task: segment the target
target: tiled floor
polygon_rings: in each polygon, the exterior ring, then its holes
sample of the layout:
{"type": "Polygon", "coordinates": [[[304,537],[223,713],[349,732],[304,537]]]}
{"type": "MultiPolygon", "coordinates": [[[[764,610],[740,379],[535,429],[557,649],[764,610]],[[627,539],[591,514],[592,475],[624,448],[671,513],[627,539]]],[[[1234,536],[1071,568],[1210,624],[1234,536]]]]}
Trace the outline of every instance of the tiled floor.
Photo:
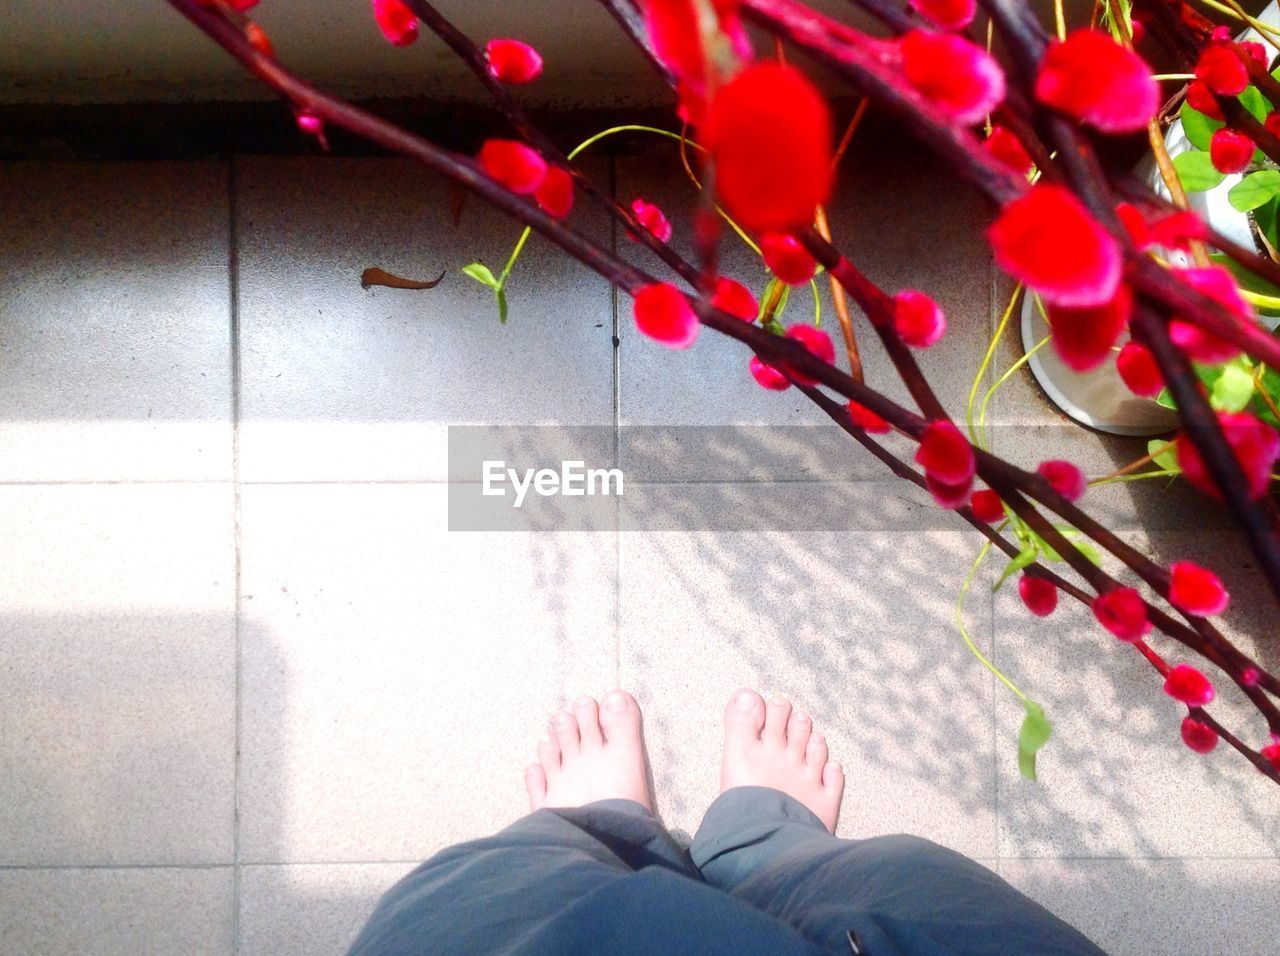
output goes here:
{"type": "MultiPolygon", "coordinates": [[[[825,530],[468,534],[447,531],[445,428],[451,424],[705,425],[818,424],[798,394],[768,395],[744,377],[745,353],[709,335],[691,353],[669,353],[635,336],[604,283],[534,240],[512,281],[510,323],[499,325],[488,293],[455,271],[475,258],[499,267],[517,232],[472,201],[455,228],[445,186],[405,164],[383,160],[241,159],[228,163],[6,165],[0,176],[0,580],[0,953],[339,953],[387,886],[436,848],[503,826],[524,810],[520,771],[548,712],[574,694],[628,686],[644,704],[660,808],[673,830],[691,833],[715,790],[718,709],[740,683],[789,694],[817,715],[850,776],[842,833],[917,832],[979,858],[1117,953],[1265,953],[1280,947],[1280,796],[1225,753],[1197,759],[1177,741],[1176,715],[1147,676],[1071,607],[1042,625],[980,577],[966,610],[973,639],[1046,703],[1057,727],[1036,785],[1020,780],[1013,759],[1018,708],[966,651],[953,625],[954,596],[981,542],[859,455],[773,466],[765,481],[712,468],[666,476],[696,527],[699,514],[842,512],[825,530]],[[366,266],[447,280],[429,294],[360,289],[359,272],[366,266]]],[[[951,343],[923,359],[950,407],[960,410],[999,301],[975,224],[983,209],[911,154],[852,157],[832,227],[876,280],[934,290],[952,317],[951,343]]],[[[1211,557],[1230,575],[1238,606],[1229,623],[1249,643],[1275,626],[1233,538],[1213,512],[1181,490],[1125,487],[1094,495],[1097,505],[1165,561],[1186,552],[1211,557]]],[[[672,153],[664,148],[594,166],[627,202],[639,194],[675,209],[692,195],[672,153]]],[[[1029,385],[1017,384],[995,406],[1000,450],[1031,457],[1058,420],[1029,385]]],[[[1086,459],[1101,469],[1141,448],[1064,428],[1086,459]]],[[[872,378],[888,374],[876,344],[863,341],[872,378]]],[[[759,265],[731,251],[731,270],[755,281],[759,265]]],[[[582,227],[615,242],[604,220],[586,214],[582,227]]]]}

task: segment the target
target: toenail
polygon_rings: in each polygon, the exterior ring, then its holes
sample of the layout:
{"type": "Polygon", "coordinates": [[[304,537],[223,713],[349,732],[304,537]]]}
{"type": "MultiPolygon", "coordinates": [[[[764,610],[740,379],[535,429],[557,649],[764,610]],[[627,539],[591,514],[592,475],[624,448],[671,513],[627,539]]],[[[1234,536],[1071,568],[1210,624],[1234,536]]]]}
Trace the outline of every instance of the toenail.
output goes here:
{"type": "Polygon", "coordinates": [[[574,708],[584,708],[588,706],[592,703],[592,698],[584,696],[577,699],[574,703],[574,708]]]}
{"type": "Polygon", "coordinates": [[[749,691],[742,691],[737,697],[735,702],[737,709],[745,712],[754,709],[755,705],[754,695],[749,691]]]}
{"type": "Polygon", "coordinates": [[[615,693],[610,695],[605,699],[606,706],[610,711],[620,712],[625,710],[627,705],[626,698],[621,694],[615,693]]]}
{"type": "Polygon", "coordinates": [[[795,718],[798,722],[803,723],[807,723],[810,721],[810,717],[805,713],[799,712],[795,714],[795,718]]]}
{"type": "Polygon", "coordinates": [[[567,713],[561,712],[553,715],[553,722],[558,726],[564,726],[568,724],[569,720],[569,716],[567,713]]]}
{"type": "Polygon", "coordinates": [[[785,705],[787,702],[786,698],[779,695],[775,695],[772,699],[772,702],[776,705],[785,705]]]}

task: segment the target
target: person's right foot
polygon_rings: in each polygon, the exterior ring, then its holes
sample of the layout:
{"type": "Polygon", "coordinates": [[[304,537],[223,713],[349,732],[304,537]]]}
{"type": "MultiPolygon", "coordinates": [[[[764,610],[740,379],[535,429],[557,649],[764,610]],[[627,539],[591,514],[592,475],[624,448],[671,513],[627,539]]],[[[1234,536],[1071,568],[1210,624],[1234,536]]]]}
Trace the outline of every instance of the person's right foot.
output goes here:
{"type": "Polygon", "coordinates": [[[813,730],[811,717],[801,712],[793,712],[790,702],[778,696],[767,704],[755,690],[743,689],[735,693],[725,712],[725,737],[721,776],[721,792],[743,786],[760,786],[779,790],[797,800],[817,816],[829,830],[834,833],[844,786],[843,774],[839,763],[829,762],[825,738],[813,730]]]}

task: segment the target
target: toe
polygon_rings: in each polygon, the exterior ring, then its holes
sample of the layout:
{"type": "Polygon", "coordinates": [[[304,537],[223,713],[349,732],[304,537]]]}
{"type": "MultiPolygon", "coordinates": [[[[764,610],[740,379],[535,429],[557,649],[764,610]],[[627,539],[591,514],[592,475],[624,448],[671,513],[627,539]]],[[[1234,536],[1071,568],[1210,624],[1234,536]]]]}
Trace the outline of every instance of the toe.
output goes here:
{"type": "Polygon", "coordinates": [[[787,725],[787,748],[794,758],[800,761],[804,761],[806,749],[812,730],[812,719],[804,712],[797,711],[792,713],[787,725]]]}
{"type": "Polygon", "coordinates": [[[576,700],[573,705],[573,711],[578,725],[582,747],[598,747],[602,745],[603,740],[597,702],[593,698],[584,696],[576,700]]]}
{"type": "Polygon", "coordinates": [[[731,699],[725,711],[726,745],[742,747],[758,743],[765,720],[765,704],[760,695],[752,690],[744,688],[737,691],[731,699]]]}
{"type": "Polygon", "coordinates": [[[815,775],[821,774],[824,767],[827,763],[828,751],[825,739],[821,733],[813,733],[810,738],[805,753],[806,767],[812,770],[815,775]]]}
{"type": "Polygon", "coordinates": [[[603,705],[599,713],[599,723],[607,742],[616,742],[639,741],[641,717],[639,706],[632,696],[624,691],[616,689],[605,695],[602,701],[603,705]]]}
{"type": "Polygon", "coordinates": [[[783,697],[772,697],[766,705],[765,721],[761,739],[767,743],[780,747],[785,745],[786,739],[786,728],[791,712],[791,703],[783,697]]]}
{"type": "Polygon", "coordinates": [[[546,805],[547,783],[546,774],[541,766],[536,763],[527,767],[525,771],[525,782],[531,809],[536,811],[546,805]]]}
{"type": "Polygon", "coordinates": [[[844,777],[841,765],[835,762],[829,762],[823,768],[821,780],[824,788],[835,792],[837,799],[844,789],[844,777]]]}
{"type": "Polygon", "coordinates": [[[561,764],[561,753],[558,743],[552,738],[543,738],[538,742],[537,749],[538,760],[544,772],[544,776],[549,776],[558,770],[561,764]]]}
{"type": "Polygon", "coordinates": [[[565,711],[559,711],[552,715],[550,723],[551,733],[558,744],[563,757],[569,757],[579,752],[580,748],[580,740],[578,724],[572,713],[565,711]]]}

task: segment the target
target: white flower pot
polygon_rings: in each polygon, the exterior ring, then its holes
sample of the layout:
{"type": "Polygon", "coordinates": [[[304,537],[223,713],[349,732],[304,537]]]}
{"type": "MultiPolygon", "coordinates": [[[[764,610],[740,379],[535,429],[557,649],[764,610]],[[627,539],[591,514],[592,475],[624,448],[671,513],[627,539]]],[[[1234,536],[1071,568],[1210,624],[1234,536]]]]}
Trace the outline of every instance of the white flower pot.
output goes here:
{"type": "MultiPolygon", "coordinates": [[[[1033,375],[1051,400],[1067,415],[1080,423],[1107,433],[1129,436],[1153,436],[1173,431],[1179,423],[1178,413],[1133,394],[1126,388],[1111,360],[1091,372],[1078,373],[1063,364],[1049,345],[1039,351],[1027,361],[1033,375]]],[[[1240,174],[1227,176],[1221,184],[1207,191],[1188,194],[1188,205],[1218,232],[1246,248],[1256,248],[1247,214],[1236,211],[1227,200],[1230,189],[1243,178],[1240,174]]],[[[1024,349],[1028,351],[1048,334],[1048,327],[1029,294],[1023,301],[1021,328],[1024,349]]],[[[1140,165],[1136,173],[1166,199],[1169,194],[1151,156],[1140,165]]],[[[1171,157],[1192,148],[1178,120],[1170,126],[1165,141],[1171,157]]],[[[1257,18],[1266,24],[1280,25],[1280,6],[1273,0],[1257,18]]],[[[1190,264],[1190,258],[1179,252],[1167,252],[1167,259],[1182,266],[1190,264]]],[[[1243,40],[1261,39],[1252,28],[1239,36],[1243,40]]]]}

